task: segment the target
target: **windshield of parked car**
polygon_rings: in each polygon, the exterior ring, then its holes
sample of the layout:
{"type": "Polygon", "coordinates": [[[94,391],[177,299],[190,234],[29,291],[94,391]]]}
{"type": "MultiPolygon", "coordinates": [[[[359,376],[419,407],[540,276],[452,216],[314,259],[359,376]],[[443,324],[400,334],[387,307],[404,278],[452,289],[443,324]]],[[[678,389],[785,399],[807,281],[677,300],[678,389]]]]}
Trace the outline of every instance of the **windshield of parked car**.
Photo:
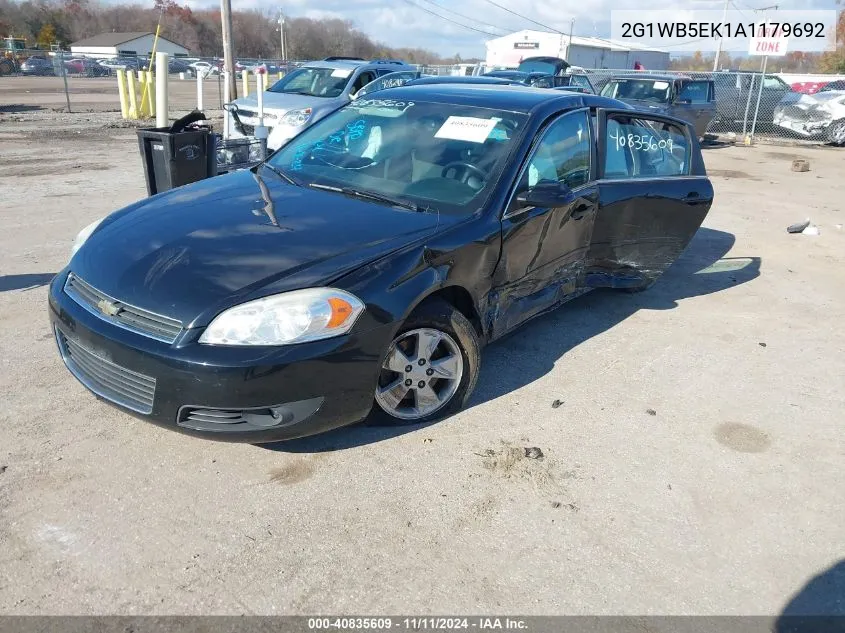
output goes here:
{"type": "Polygon", "coordinates": [[[558,72],[559,66],[558,64],[542,61],[533,61],[529,60],[520,63],[517,70],[524,73],[541,73],[545,75],[554,75],[558,72]]]}
{"type": "Polygon", "coordinates": [[[601,90],[601,96],[624,100],[635,100],[665,103],[670,100],[671,88],[670,82],[666,80],[642,79],[613,79],[601,90]]]}
{"type": "Polygon", "coordinates": [[[343,91],[353,73],[352,69],[344,68],[307,67],[298,69],[286,75],[269,88],[269,92],[294,94],[330,98],[339,96],[343,91]]]}
{"type": "Polygon", "coordinates": [[[354,192],[375,194],[427,210],[456,214],[470,214],[482,208],[496,183],[526,124],[527,115],[485,108],[430,102],[393,100],[386,90],[381,98],[366,98],[357,100],[311,126],[274,154],[267,162],[304,186],[327,186],[354,192]]]}

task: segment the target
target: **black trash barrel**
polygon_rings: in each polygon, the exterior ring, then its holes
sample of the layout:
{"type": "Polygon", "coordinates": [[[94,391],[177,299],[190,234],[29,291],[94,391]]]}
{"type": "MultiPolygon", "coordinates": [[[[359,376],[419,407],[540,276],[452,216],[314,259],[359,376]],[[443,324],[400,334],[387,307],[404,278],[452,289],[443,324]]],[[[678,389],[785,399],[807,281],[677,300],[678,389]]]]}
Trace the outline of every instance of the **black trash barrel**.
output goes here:
{"type": "Polygon", "coordinates": [[[172,128],[147,128],[137,130],[139,146],[144,166],[147,189],[150,196],[187,184],[208,178],[217,174],[217,163],[215,143],[215,136],[207,129],[191,129],[172,133],[172,128]]]}

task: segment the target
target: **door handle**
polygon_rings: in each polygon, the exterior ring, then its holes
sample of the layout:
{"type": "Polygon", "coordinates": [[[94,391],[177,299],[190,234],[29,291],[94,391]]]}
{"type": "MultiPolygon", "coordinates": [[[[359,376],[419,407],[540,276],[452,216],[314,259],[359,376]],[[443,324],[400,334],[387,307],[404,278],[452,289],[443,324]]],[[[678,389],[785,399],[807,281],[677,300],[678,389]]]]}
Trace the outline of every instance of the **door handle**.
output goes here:
{"type": "Polygon", "coordinates": [[[573,208],[569,216],[574,220],[578,220],[582,219],[587,212],[594,206],[590,203],[580,203],[573,208]]]}
{"type": "Polygon", "coordinates": [[[700,194],[696,191],[692,191],[687,194],[683,199],[684,202],[689,205],[696,205],[701,202],[700,198],[700,194]]]}

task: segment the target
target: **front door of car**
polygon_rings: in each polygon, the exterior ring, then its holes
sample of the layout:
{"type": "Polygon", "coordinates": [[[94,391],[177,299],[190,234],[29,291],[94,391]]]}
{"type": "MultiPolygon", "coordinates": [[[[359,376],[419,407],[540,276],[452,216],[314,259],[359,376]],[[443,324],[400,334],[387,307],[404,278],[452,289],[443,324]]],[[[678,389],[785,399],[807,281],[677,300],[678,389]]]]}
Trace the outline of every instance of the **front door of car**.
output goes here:
{"type": "Polygon", "coordinates": [[[699,145],[692,127],[671,118],[623,110],[599,110],[597,118],[598,152],[597,156],[599,201],[587,261],[586,285],[590,287],[612,287],[643,288],[654,282],[680,255],[692,239],[710,209],[713,199],[713,188],[706,174],[699,145]]]}
{"type": "Polygon", "coordinates": [[[514,186],[511,199],[501,219],[502,241],[501,256],[494,275],[491,301],[497,306],[493,326],[493,338],[498,337],[535,315],[553,307],[577,294],[583,274],[598,198],[598,188],[594,178],[595,148],[588,109],[562,114],[547,124],[534,145],[514,186]],[[548,204],[536,205],[521,203],[517,199],[530,197],[531,190],[560,184],[560,196],[549,200],[548,204]]]}

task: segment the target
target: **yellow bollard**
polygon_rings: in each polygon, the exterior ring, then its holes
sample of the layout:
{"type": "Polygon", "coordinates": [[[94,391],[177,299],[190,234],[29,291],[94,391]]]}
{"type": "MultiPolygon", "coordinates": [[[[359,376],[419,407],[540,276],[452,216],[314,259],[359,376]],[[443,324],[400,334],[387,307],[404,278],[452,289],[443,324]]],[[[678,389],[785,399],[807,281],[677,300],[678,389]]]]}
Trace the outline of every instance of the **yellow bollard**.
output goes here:
{"type": "Polygon", "coordinates": [[[242,76],[243,94],[244,98],[249,96],[249,86],[248,77],[249,73],[245,68],[242,72],[242,76]]]}
{"type": "Polygon", "coordinates": [[[278,79],[280,80],[284,77],[284,73],[283,71],[279,71],[278,74],[278,79]]]}
{"type": "Polygon", "coordinates": [[[138,112],[139,118],[149,118],[149,113],[147,109],[147,73],[143,70],[139,70],[138,76],[139,92],[139,107],[138,112]]]}
{"type": "Polygon", "coordinates": [[[126,73],[124,69],[117,69],[116,74],[117,74],[118,86],[122,119],[129,119],[129,107],[126,86],[126,73]]]}
{"type": "Polygon", "coordinates": [[[155,80],[153,71],[146,71],[147,90],[146,93],[147,98],[146,111],[151,118],[156,116],[155,107],[156,102],[155,95],[155,80]]]}
{"type": "Polygon", "coordinates": [[[130,119],[137,119],[139,115],[137,103],[137,97],[134,71],[130,70],[126,72],[127,82],[127,89],[129,96],[129,110],[128,115],[130,119]]]}

